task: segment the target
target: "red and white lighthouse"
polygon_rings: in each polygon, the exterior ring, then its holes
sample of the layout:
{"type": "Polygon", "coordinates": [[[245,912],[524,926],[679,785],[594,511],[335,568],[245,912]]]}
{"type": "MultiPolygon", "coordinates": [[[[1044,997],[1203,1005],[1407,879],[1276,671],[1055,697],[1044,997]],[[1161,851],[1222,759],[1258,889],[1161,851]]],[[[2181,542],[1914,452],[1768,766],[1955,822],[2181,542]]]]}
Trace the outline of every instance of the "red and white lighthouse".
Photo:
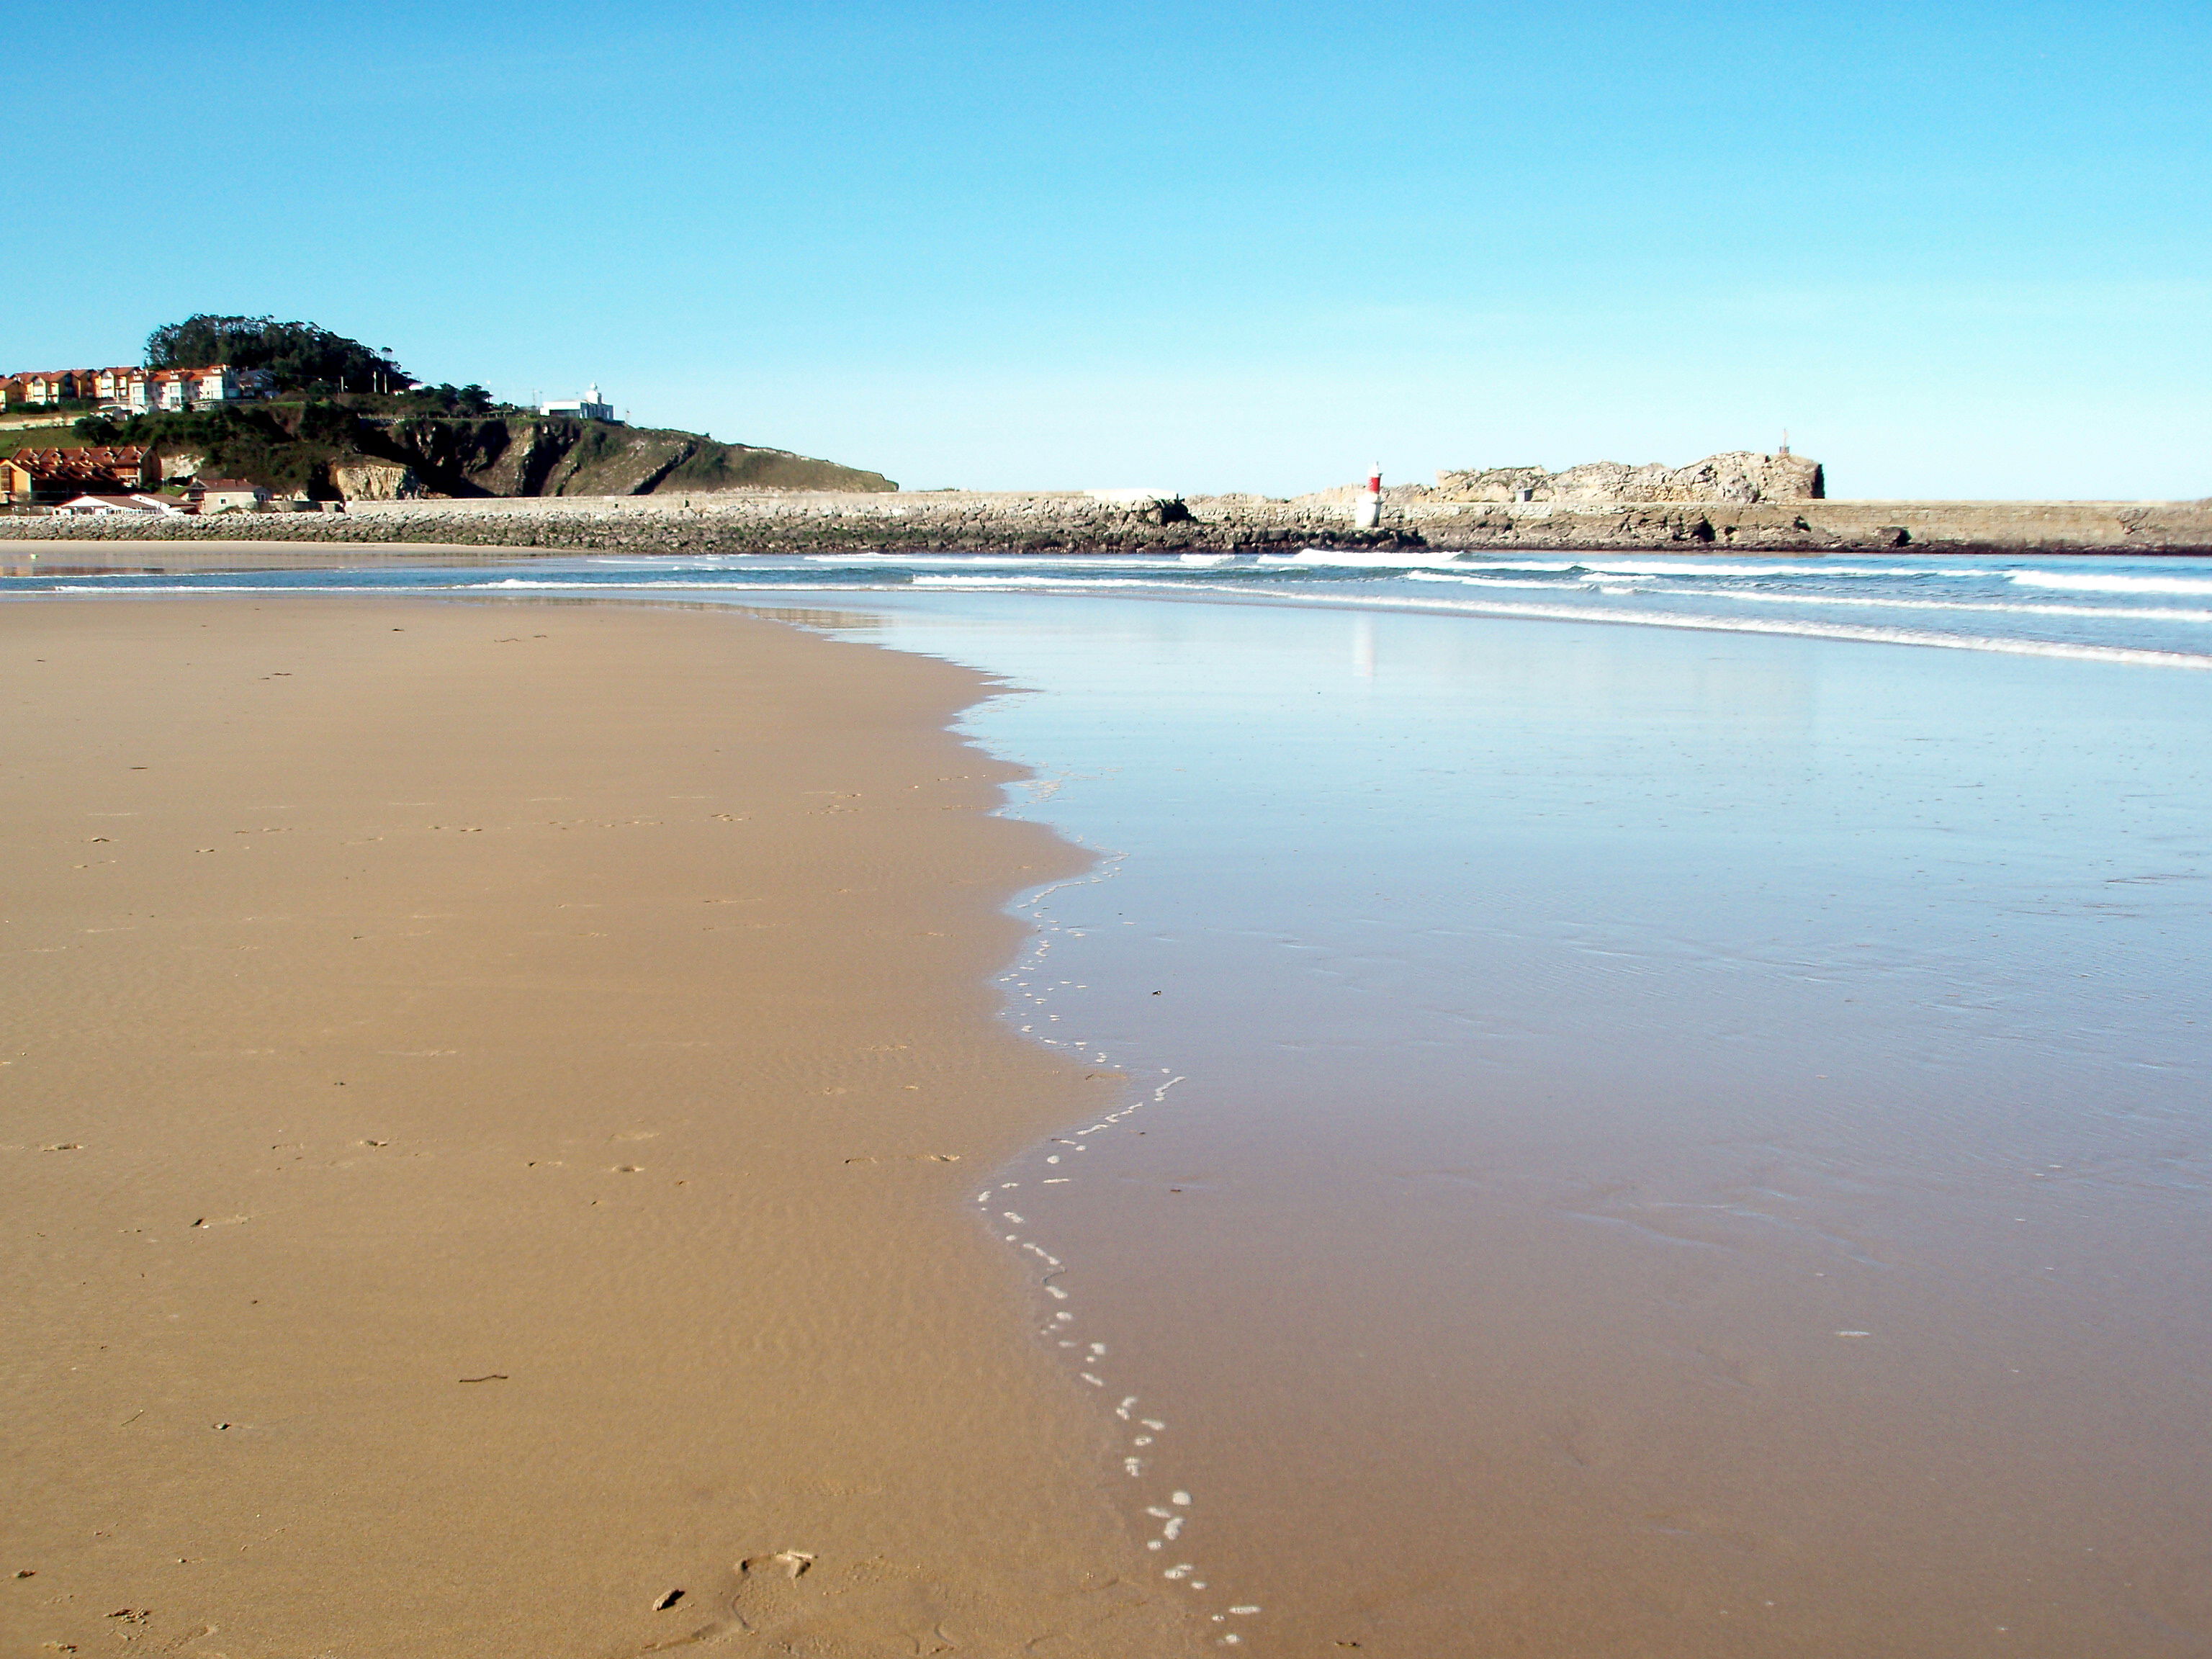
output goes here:
{"type": "Polygon", "coordinates": [[[1371,529],[1379,527],[1382,501],[1381,465],[1378,462],[1371,468],[1364,485],[1355,503],[1354,514],[1355,528],[1371,529]]]}

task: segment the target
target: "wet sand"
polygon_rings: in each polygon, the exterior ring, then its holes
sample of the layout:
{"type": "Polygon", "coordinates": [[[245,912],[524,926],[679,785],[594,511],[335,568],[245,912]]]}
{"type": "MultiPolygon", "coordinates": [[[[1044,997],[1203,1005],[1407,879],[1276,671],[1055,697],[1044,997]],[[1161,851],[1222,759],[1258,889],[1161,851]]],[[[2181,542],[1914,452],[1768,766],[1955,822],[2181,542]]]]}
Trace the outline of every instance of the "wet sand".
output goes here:
{"type": "Polygon", "coordinates": [[[0,957],[10,1034],[0,1072],[0,1169],[8,1215],[0,1620],[10,1650],[291,1656],[621,1655],[755,1634],[778,1651],[1173,1655],[1202,1640],[1155,1582],[1104,1485],[1110,1425],[1025,1331],[1013,1275],[960,1205],[983,1170],[1125,1086],[1019,1041],[995,1019],[989,977],[1020,943],[1006,897],[1081,860],[1044,829],[986,816],[1012,773],[942,729],[987,684],[974,672],[732,617],[662,610],[319,599],[35,602],[0,607],[9,730],[0,793],[10,895],[0,957]]]}

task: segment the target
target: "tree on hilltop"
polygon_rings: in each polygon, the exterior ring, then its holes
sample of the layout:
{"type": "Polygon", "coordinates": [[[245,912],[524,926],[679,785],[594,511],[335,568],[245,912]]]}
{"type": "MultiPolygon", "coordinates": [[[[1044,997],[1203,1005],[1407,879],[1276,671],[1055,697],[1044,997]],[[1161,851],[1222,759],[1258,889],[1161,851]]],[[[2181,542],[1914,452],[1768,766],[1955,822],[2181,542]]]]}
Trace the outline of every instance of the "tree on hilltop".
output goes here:
{"type": "Polygon", "coordinates": [[[481,385],[473,383],[458,388],[448,382],[435,386],[418,386],[413,389],[417,397],[441,404],[447,412],[467,416],[480,416],[489,413],[495,404],[491,393],[481,385]]]}
{"type": "Polygon", "coordinates": [[[368,392],[401,390],[414,383],[386,349],[373,349],[310,323],[277,321],[272,317],[223,316],[203,313],[155,329],[148,337],[145,361],[148,368],[194,368],[225,362],[237,368],[268,369],[285,390],[368,392]]]}

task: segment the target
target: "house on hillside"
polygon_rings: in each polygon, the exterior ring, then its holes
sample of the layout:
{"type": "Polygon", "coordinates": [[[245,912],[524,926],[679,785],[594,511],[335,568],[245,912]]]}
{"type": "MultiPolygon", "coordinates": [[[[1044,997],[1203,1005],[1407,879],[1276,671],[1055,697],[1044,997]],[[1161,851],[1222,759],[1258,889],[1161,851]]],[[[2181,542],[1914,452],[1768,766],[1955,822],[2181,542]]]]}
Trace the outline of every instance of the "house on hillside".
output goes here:
{"type": "Polygon", "coordinates": [[[161,407],[195,409],[265,396],[273,386],[273,378],[264,370],[243,370],[224,364],[156,372],[161,388],[161,407]]]}
{"type": "Polygon", "coordinates": [[[93,370],[60,370],[53,371],[30,371],[9,377],[10,384],[21,387],[22,401],[27,406],[45,407],[69,401],[93,398],[97,378],[93,370]]]}
{"type": "Polygon", "coordinates": [[[217,365],[166,369],[118,368],[100,371],[98,383],[100,399],[137,413],[181,412],[265,397],[275,389],[274,377],[266,370],[238,368],[224,363],[217,365]]]}
{"type": "Polygon", "coordinates": [[[201,480],[186,489],[186,501],[204,515],[237,511],[255,511],[266,506],[272,499],[270,489],[247,480],[216,478],[201,480]]]}
{"type": "Polygon", "coordinates": [[[183,372],[191,381],[191,399],[197,406],[238,400],[241,395],[241,381],[238,372],[228,365],[216,365],[183,372]]]}
{"type": "Polygon", "coordinates": [[[241,369],[228,364],[155,370],[129,365],[94,369],[22,373],[0,380],[0,408],[46,406],[70,400],[95,400],[100,406],[134,414],[185,411],[268,397],[276,390],[275,377],[265,369],[241,369]]]}
{"type": "Polygon", "coordinates": [[[603,400],[599,389],[594,382],[588,389],[585,398],[578,400],[544,400],[540,403],[538,411],[541,415],[566,416],[577,419],[611,422],[615,418],[614,408],[610,402],[603,400]]]}

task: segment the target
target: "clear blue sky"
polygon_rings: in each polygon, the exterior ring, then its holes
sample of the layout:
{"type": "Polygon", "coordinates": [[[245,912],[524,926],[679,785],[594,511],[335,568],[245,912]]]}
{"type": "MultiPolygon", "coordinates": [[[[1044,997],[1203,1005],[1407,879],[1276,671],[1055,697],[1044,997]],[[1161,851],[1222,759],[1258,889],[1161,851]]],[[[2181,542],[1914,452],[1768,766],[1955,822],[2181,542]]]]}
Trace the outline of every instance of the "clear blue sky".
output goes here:
{"type": "Polygon", "coordinates": [[[573,397],[592,378],[636,418],[874,466],[910,485],[1304,489],[1348,480],[1375,459],[1397,480],[1457,465],[1688,459],[1779,439],[1825,460],[1839,495],[2212,495],[2212,6],[2191,4],[994,4],[288,3],[124,3],[12,8],[5,46],[9,215],[0,345],[8,368],[137,361],[149,328],[198,310],[276,313],[388,346],[420,377],[573,397]]]}

